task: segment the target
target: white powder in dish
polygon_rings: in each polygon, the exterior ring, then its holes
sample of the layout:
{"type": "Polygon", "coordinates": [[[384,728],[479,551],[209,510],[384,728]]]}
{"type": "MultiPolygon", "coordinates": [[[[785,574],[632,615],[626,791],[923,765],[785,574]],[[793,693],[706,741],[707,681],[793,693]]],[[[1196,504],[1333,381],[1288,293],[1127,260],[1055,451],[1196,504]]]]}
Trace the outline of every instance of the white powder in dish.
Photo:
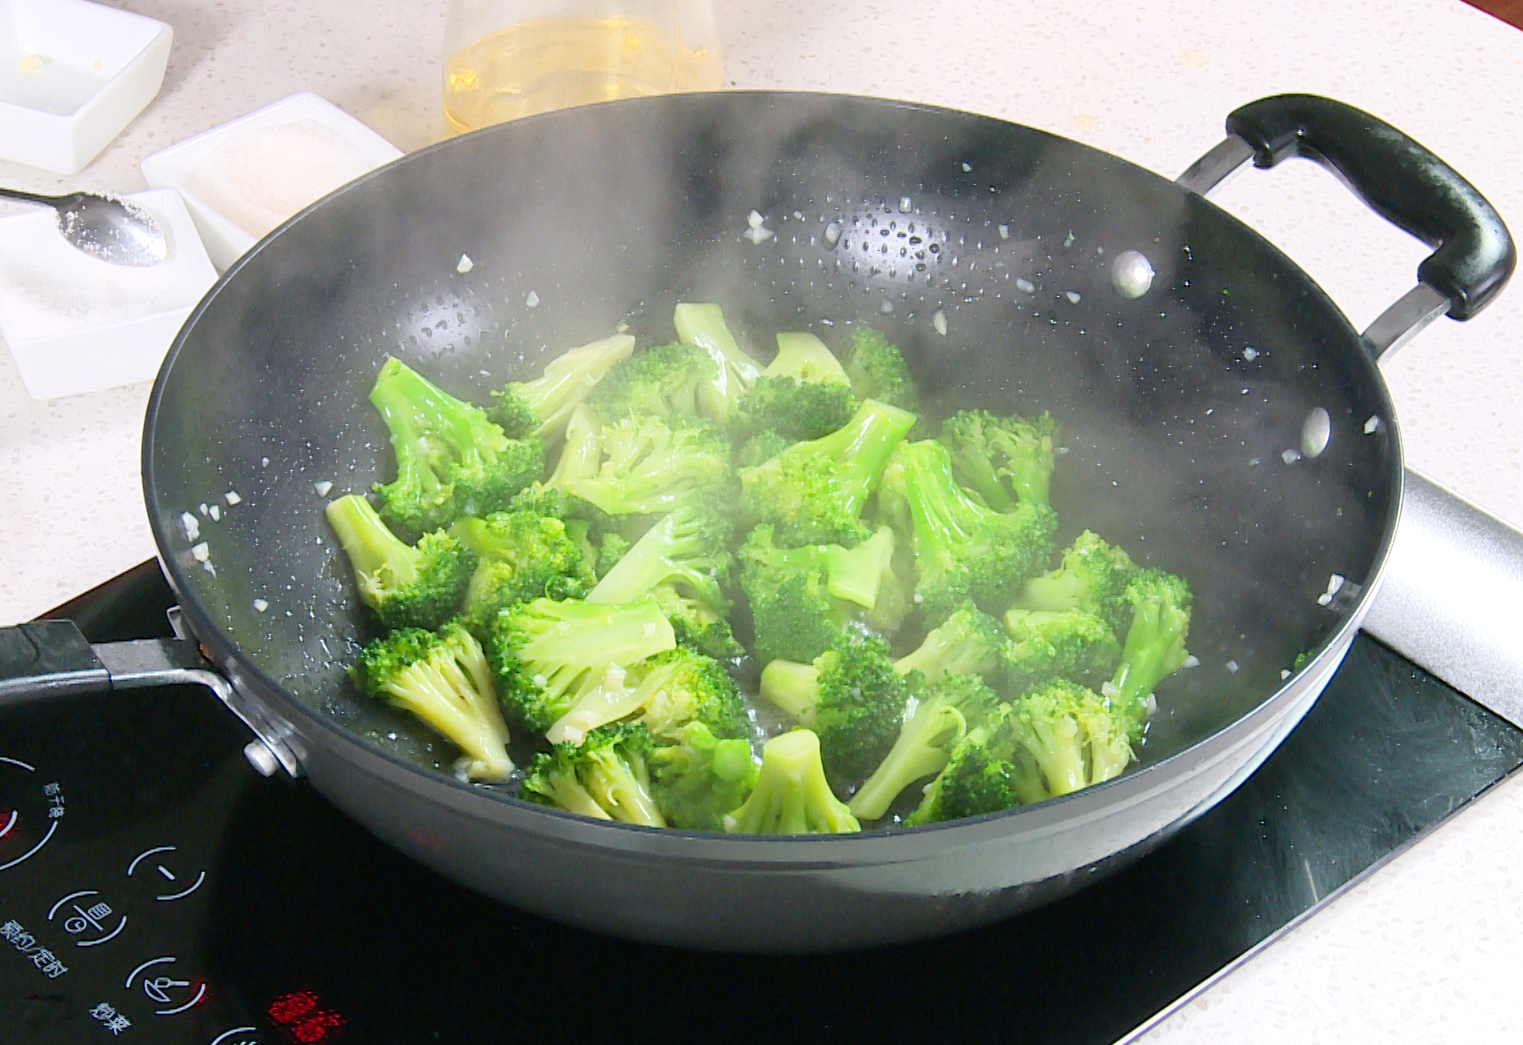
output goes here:
{"type": "Polygon", "coordinates": [[[299,210],[370,169],[375,163],[339,132],[315,120],[302,117],[291,122],[247,126],[230,132],[186,179],[186,188],[252,236],[262,237],[299,210]]]}

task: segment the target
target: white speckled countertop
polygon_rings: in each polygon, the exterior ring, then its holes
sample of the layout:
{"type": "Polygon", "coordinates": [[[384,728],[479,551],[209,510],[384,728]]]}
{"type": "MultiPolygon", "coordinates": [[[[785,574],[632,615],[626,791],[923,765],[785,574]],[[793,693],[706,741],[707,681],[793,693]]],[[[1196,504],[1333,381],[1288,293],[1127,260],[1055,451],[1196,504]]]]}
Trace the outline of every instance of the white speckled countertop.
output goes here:
{"type": "MultiPolygon", "coordinates": [[[[728,82],[735,86],[820,89],[897,96],[989,113],[1079,139],[1172,177],[1220,138],[1226,112],[1258,96],[1289,91],[1324,93],[1374,112],[1416,137],[1463,172],[1523,232],[1523,33],[1455,0],[1320,3],[1315,0],[1092,0],[1084,4],[1047,0],[925,0],[903,3],[718,0],[728,82]]],[[[1517,977],[1523,969],[1523,774],[1517,775],[1151,1030],[1147,1042],[1514,1042],[1523,1028],[1517,977]]],[[[408,151],[443,137],[437,94],[443,0],[222,0],[129,0],[115,4],[168,21],[176,33],[164,91],[84,173],[66,178],[0,162],[0,184],[35,190],[143,188],[138,162],[149,152],[299,90],[315,90],[408,151]]],[[[0,353],[1,621],[26,619],[152,555],[136,467],[146,384],[45,403],[28,399],[8,354],[0,353]]],[[[1400,411],[1409,463],[1523,529],[1523,289],[1515,286],[1481,317],[1466,325],[1441,320],[1384,367],[1400,411]]],[[[1330,176],[1306,163],[1244,174],[1216,197],[1301,262],[1361,327],[1411,284],[1424,248],[1363,210],[1330,176]]]]}

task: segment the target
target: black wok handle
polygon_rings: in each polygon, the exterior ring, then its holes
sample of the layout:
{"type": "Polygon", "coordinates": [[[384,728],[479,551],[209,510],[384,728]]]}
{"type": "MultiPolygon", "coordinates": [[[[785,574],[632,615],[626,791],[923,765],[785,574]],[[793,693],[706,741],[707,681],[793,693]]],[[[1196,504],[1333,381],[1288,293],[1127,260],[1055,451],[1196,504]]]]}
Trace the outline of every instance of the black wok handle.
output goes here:
{"type": "Polygon", "coordinates": [[[105,692],[112,688],[111,675],[86,638],[70,620],[44,620],[0,629],[0,707],[27,701],[105,692]]]}
{"type": "Polygon", "coordinates": [[[1506,283],[1516,264],[1516,248],[1498,212],[1467,180],[1419,143],[1374,116],[1346,104],[1314,95],[1281,95],[1255,101],[1234,111],[1225,122],[1229,133],[1243,139],[1253,150],[1255,166],[1268,169],[1287,157],[1307,157],[1330,169],[1376,212],[1437,250],[1420,264],[1417,278],[1449,300],[1448,316],[1466,321],[1484,308],[1506,283]]]}

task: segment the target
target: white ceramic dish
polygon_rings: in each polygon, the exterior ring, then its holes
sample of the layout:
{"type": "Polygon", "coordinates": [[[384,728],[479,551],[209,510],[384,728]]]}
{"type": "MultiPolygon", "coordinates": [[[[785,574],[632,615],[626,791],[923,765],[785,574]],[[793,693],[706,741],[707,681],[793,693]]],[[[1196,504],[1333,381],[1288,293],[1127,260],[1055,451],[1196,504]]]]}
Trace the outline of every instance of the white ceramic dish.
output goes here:
{"type": "Polygon", "coordinates": [[[109,264],[69,246],[57,230],[53,211],[43,209],[0,219],[0,329],[30,395],[41,400],[151,380],[189,312],[217,278],[183,200],[173,191],[160,189],[127,196],[152,214],[165,230],[169,250],[167,259],[156,266],[139,268],[109,264]]]}
{"type": "Polygon", "coordinates": [[[141,168],[149,186],[174,188],[183,195],[214,265],[223,270],[277,224],[351,179],[400,157],[403,153],[362,123],[315,94],[303,91],[146,157],[141,168]]]}
{"type": "Polygon", "coordinates": [[[74,173],[85,167],[155,97],[161,86],[172,41],[172,27],[161,21],[84,0],[0,0],[0,157],[62,173],[74,173]]]}

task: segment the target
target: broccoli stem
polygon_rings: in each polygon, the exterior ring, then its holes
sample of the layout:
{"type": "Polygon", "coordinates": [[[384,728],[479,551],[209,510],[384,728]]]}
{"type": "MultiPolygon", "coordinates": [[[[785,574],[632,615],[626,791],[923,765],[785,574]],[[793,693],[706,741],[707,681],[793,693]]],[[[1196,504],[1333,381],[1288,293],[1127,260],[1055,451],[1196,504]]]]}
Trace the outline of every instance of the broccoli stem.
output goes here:
{"type": "Polygon", "coordinates": [[[549,772],[542,775],[537,782],[540,788],[539,792],[558,806],[569,812],[596,819],[611,821],[612,817],[575,778],[571,773],[549,772]]]}
{"type": "Polygon", "coordinates": [[[571,482],[596,476],[601,462],[600,425],[596,415],[584,405],[579,405],[572,412],[566,424],[564,445],[555,467],[547,481],[547,485],[566,489],[571,482]]]}
{"type": "Polygon", "coordinates": [[[342,547],[352,563],[362,595],[374,606],[379,589],[404,587],[417,579],[423,559],[422,553],[396,536],[385,524],[369,501],[352,493],[329,502],[325,509],[326,518],[338,535],[342,547]]]}
{"type": "Polygon", "coordinates": [[[860,831],[860,824],[847,807],[834,796],[824,774],[817,735],[806,729],[799,729],[773,738],[763,748],[761,768],[755,789],[743,805],[725,818],[724,827],[729,833],[780,834],[843,833],[860,831]]]}
{"type": "Polygon", "coordinates": [[[548,364],[539,378],[526,382],[510,384],[505,392],[515,393],[540,421],[532,434],[543,437],[560,430],[577,407],[607,371],[616,363],[631,356],[635,345],[635,338],[627,334],[616,334],[566,351],[548,364]]]}
{"type": "Polygon", "coordinates": [[[850,810],[859,819],[876,820],[882,817],[896,797],[915,781],[938,774],[949,761],[952,747],[966,733],[966,720],[958,709],[946,703],[933,700],[919,705],[904,727],[890,752],[857,791],[849,803],[850,810]]]}
{"type": "Polygon", "coordinates": [[[584,782],[588,793],[618,821],[653,827],[666,827],[666,820],[650,794],[650,783],[643,773],[638,777],[628,762],[619,757],[615,749],[589,753],[584,782]]]}
{"type": "Polygon", "coordinates": [[[765,377],[792,377],[801,382],[835,383],[849,386],[850,382],[840,362],[825,344],[814,334],[798,332],[781,332],[776,335],[778,354],[762,373],[765,377]]]}
{"type": "Polygon", "coordinates": [[[721,308],[718,304],[680,303],[674,308],[674,325],[681,343],[700,346],[710,355],[715,367],[714,376],[699,391],[699,398],[705,414],[722,424],[727,423],[740,395],[755,382],[762,372],[760,365],[741,349],[725,322],[721,308]]]}
{"type": "Polygon", "coordinates": [[[596,728],[622,719],[638,711],[648,698],[641,688],[626,685],[626,671],[621,665],[610,663],[601,674],[594,675],[576,698],[570,709],[546,731],[546,739],[553,744],[566,742],[581,743],[587,733],[596,728]]]}
{"type": "Polygon", "coordinates": [[[881,476],[890,456],[918,419],[915,414],[876,400],[865,400],[847,425],[818,439],[795,445],[795,449],[807,447],[812,452],[834,458],[843,468],[843,506],[852,516],[858,516],[881,476]]]}
{"type": "Polygon", "coordinates": [[[585,598],[590,603],[619,603],[636,601],[661,584],[674,580],[685,583],[710,605],[723,606],[723,594],[712,574],[691,565],[691,559],[712,556],[716,547],[712,529],[698,513],[680,508],[665,516],[636,541],[594,587],[585,598]]]}
{"type": "Polygon", "coordinates": [[[869,610],[874,608],[882,582],[889,573],[895,549],[894,533],[890,527],[879,527],[872,537],[849,549],[837,544],[825,545],[827,591],[837,598],[852,602],[869,610]]]}
{"type": "Polygon", "coordinates": [[[760,694],[792,717],[802,726],[814,726],[814,706],[817,700],[819,670],[815,665],[776,659],[766,665],[760,676],[760,694]]]}

